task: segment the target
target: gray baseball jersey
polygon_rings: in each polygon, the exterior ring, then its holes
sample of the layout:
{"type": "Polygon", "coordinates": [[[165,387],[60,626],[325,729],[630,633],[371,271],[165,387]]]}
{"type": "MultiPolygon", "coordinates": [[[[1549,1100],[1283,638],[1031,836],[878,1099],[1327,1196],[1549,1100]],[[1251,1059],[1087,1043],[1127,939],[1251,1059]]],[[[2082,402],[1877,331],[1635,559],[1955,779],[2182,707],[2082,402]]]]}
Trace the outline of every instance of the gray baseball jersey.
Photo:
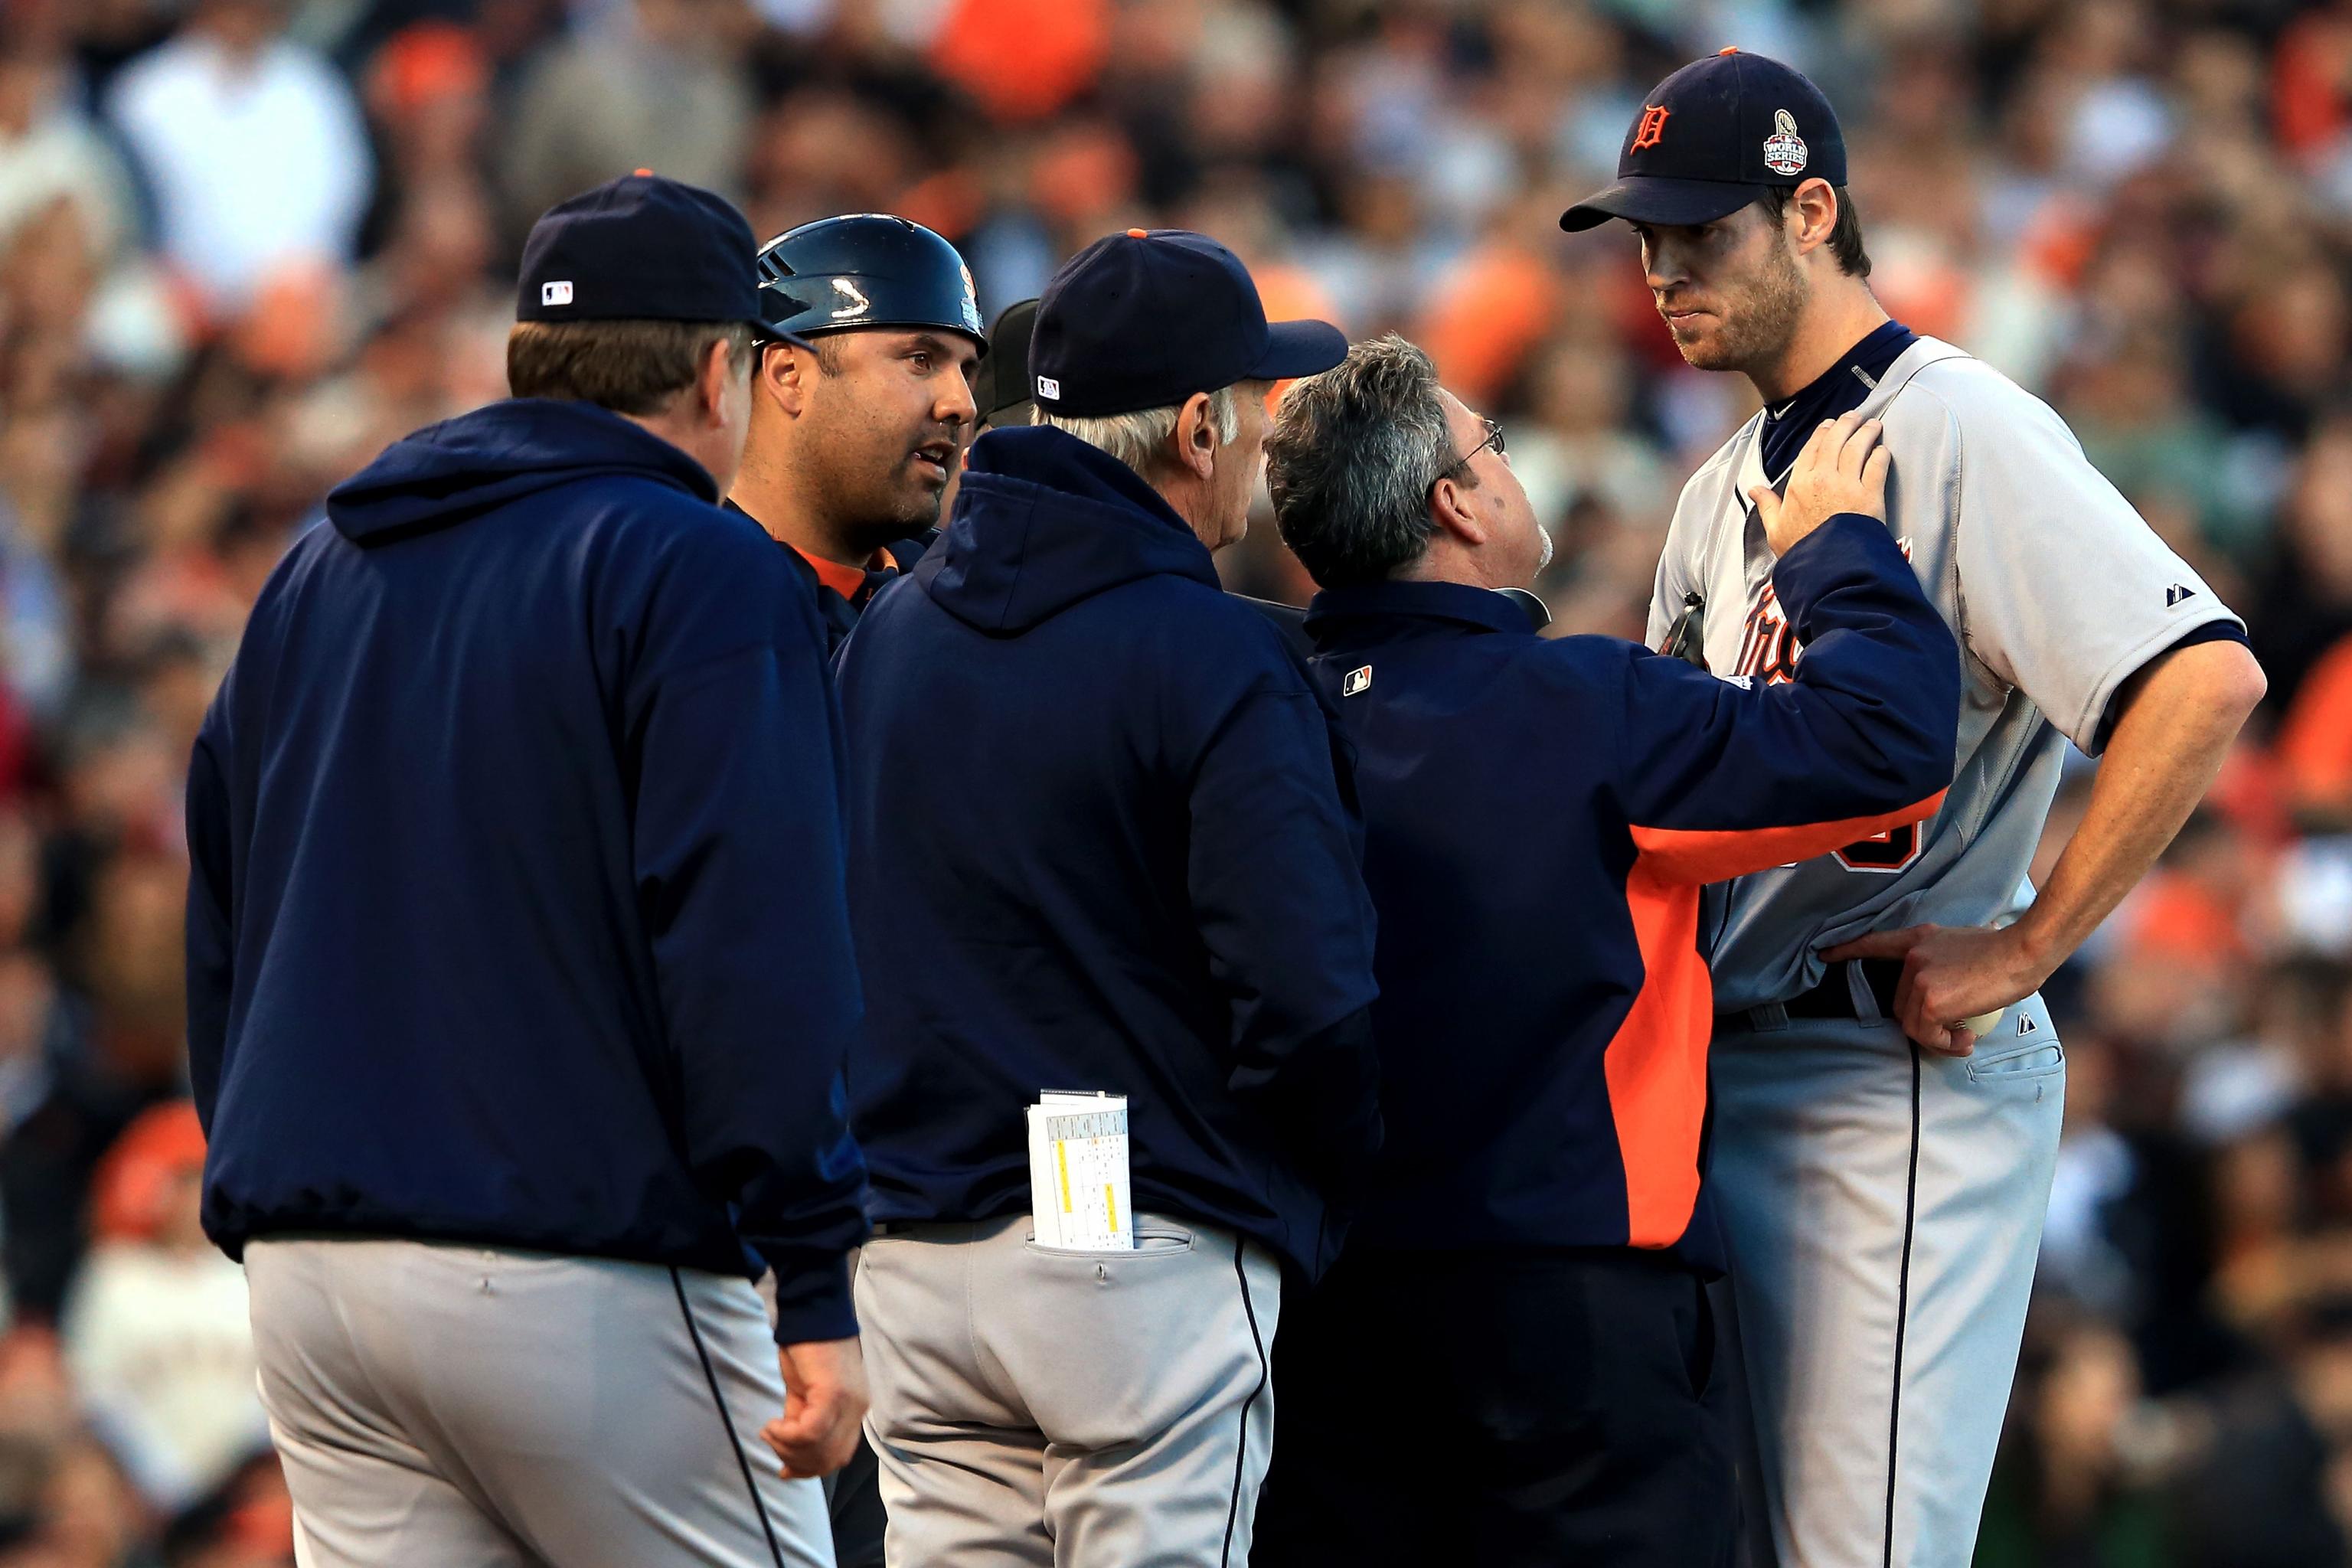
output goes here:
{"type": "MultiPolygon", "coordinates": [[[[2147,660],[2194,628],[2234,616],[2087,460],[2073,435],[2051,408],[1963,350],[1922,336],[1893,363],[1859,408],[1882,421],[1892,460],[1887,496],[1889,524],[1958,640],[1965,680],[1954,780],[1939,813],[1918,826],[1709,889],[1701,937],[1709,946],[1719,1012],[1787,1000],[1822,979],[1817,950],[1869,931],[1924,923],[1995,924],[2032,901],[2026,875],[2057,785],[2066,740],[2093,752],[2101,719],[2120,686],[2147,660]]],[[[1746,492],[1786,477],[1762,471],[1760,411],[1688,481],[1681,495],[1658,571],[1648,639],[1656,647],[1697,593],[1706,664],[1719,675],[1788,679],[1802,649],[1771,591],[1772,553],[1746,492]]]]}

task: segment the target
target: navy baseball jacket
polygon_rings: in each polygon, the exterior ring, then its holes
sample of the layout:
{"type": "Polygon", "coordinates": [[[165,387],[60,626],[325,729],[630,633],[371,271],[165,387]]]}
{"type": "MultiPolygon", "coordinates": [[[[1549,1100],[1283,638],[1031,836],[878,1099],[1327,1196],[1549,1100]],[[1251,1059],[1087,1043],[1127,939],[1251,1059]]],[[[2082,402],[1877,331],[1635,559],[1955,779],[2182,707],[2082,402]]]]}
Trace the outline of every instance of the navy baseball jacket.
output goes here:
{"type": "Polygon", "coordinates": [[[1701,1203],[1713,1002],[1697,934],[1700,885],[1827,850],[1935,812],[1951,775],[1959,689],[1956,644],[1883,524],[1852,514],[1833,518],[1780,559],[1773,580],[1806,645],[1792,683],[1750,688],[1616,638],[1540,639],[1505,596],[1473,585],[1395,581],[1323,593],[1309,608],[1315,669],[1354,746],[1366,833],[1365,875],[1380,916],[1376,1024],[1388,1135],[1352,1245],[1426,1247],[1627,1246],[1675,1249],[1702,1268],[1721,1268],[1720,1243],[1701,1203]]]}
{"type": "Polygon", "coordinates": [[[716,509],[712,479],[693,459],[625,419],[583,404],[511,400],[414,434],[339,489],[267,584],[197,743],[187,791],[193,873],[187,924],[191,1074],[211,1142],[203,1210],[208,1233],[234,1258],[250,1237],[292,1230],[460,1240],[744,1273],[776,1267],[786,1342],[854,1332],[842,1255],[864,1238],[862,1166],[846,1131],[841,1066],[860,1014],[844,889],[838,728],[814,603],[792,566],[756,525],[716,509]]]}
{"type": "Polygon", "coordinates": [[[1207,550],[1158,495],[1125,465],[1057,430],[1016,426],[977,441],[949,528],[911,574],[878,595],[843,649],[838,677],[850,749],[851,900],[859,949],[870,976],[866,1036],[849,1071],[854,1123],[871,1168],[876,1220],[983,1219],[1028,1208],[1025,1108],[1045,1089],[1103,1090],[1129,1095],[1136,1206],[1228,1225],[1311,1273],[1327,1264],[1380,1126],[1370,1025],[1373,921],[1358,866],[1353,813],[1326,710],[1273,622],[1221,589],[1207,550]],[[876,956],[899,947],[925,957],[881,980],[876,956]]]}

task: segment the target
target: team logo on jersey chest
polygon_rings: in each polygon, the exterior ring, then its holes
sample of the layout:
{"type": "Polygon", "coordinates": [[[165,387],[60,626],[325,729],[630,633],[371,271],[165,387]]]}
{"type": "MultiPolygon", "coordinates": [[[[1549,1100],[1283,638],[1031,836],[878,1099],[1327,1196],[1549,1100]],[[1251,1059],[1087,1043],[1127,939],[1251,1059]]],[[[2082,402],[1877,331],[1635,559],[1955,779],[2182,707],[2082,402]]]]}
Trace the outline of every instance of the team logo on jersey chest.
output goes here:
{"type": "MultiPolygon", "coordinates": [[[[1747,616],[1730,679],[1759,679],[1770,685],[1793,680],[1803,647],[1770,581],[1766,581],[1747,616]]],[[[1832,858],[1848,872],[1898,876],[1918,862],[1926,843],[1921,825],[1906,824],[1830,852],[1832,858]]],[[[1897,538],[1897,547],[1906,561],[1915,561],[1913,540],[1906,536],[1897,538]]]]}
{"type": "MultiPolygon", "coordinates": [[[[1793,679],[1802,646],[1769,579],[1745,618],[1741,641],[1728,674],[1759,679],[1770,685],[1793,679]]],[[[1907,562],[1915,559],[1913,539],[1904,535],[1896,540],[1898,549],[1907,562]]]]}
{"type": "Polygon", "coordinates": [[[1801,645],[1772,585],[1767,583],[1756,605],[1747,613],[1741,643],[1731,671],[1734,676],[1759,679],[1770,685],[1793,679],[1801,645]]]}

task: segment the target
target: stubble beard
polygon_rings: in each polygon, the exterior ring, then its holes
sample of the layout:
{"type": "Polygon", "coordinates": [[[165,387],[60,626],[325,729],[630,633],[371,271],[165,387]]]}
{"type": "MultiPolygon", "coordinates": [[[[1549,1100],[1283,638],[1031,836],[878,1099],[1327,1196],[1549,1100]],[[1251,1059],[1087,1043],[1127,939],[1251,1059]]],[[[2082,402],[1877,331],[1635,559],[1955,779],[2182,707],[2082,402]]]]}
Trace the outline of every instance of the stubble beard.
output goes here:
{"type": "Polygon", "coordinates": [[[1807,281],[1792,252],[1784,245],[1774,247],[1745,293],[1719,321],[1717,331],[1696,342],[1676,342],[1686,363],[1699,370],[1748,374],[1778,363],[1792,341],[1810,295],[1807,281]]]}
{"type": "MultiPolygon", "coordinates": [[[[926,484],[896,489],[892,499],[895,503],[876,519],[875,529],[888,531],[880,542],[887,543],[893,539],[908,537],[935,527],[939,521],[945,486],[934,490],[926,484]]],[[[949,476],[950,481],[956,475],[951,468],[949,476]]]]}
{"type": "Polygon", "coordinates": [[[842,473],[837,468],[825,488],[833,497],[838,536],[854,549],[868,555],[899,540],[919,534],[938,524],[944,487],[937,490],[912,479],[909,470],[910,453],[902,445],[893,458],[876,454],[870,465],[861,464],[862,473],[842,473]]]}

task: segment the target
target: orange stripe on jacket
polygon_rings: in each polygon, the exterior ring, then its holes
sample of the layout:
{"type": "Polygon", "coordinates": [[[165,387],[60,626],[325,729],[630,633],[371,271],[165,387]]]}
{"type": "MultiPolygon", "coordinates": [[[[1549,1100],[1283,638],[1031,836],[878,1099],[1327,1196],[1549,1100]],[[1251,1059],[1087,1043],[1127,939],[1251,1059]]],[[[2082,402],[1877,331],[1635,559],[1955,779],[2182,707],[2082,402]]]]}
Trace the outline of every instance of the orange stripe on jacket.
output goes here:
{"type": "Polygon", "coordinates": [[[1696,945],[1700,887],[1643,857],[1639,858],[1627,880],[1626,896],[1643,969],[1643,983],[1604,1053],[1604,1073],[1627,1190],[1627,1243],[1636,1247],[1665,1247],[1679,1240],[1689,1226],[1699,1187],[1698,1155],[1707,1101],[1707,1056],[1713,1024],[1712,977],[1696,945]]]}
{"type": "Polygon", "coordinates": [[[1643,973],[1642,986],[1604,1053],[1604,1073],[1625,1181],[1628,1245],[1656,1249],[1675,1244],[1689,1226],[1699,1187],[1698,1157],[1707,1103],[1707,1056],[1714,1024],[1712,977],[1696,944],[1699,888],[1704,883],[1811,857],[1936,814],[1946,796],[1939,793],[1895,813],[1792,826],[1727,832],[1631,827],[1638,853],[1625,889],[1643,973]]]}
{"type": "Polygon", "coordinates": [[[1635,847],[1664,879],[1696,884],[1716,881],[1816,857],[1888,830],[1934,816],[1947,797],[1945,790],[1897,811],[1822,823],[1741,830],[1701,830],[1631,826],[1635,847]]]}

